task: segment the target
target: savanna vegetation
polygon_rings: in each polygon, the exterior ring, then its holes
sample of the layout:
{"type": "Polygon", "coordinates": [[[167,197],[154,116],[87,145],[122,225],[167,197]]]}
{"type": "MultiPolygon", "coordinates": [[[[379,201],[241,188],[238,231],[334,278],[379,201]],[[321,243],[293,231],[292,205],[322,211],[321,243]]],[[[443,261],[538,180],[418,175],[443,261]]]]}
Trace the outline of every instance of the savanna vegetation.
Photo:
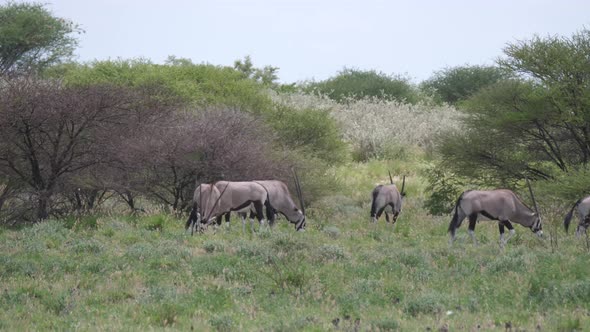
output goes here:
{"type": "Polygon", "coordinates": [[[564,233],[561,221],[575,201],[588,193],[589,128],[590,31],[584,29],[569,37],[537,37],[507,45],[496,66],[463,66],[436,71],[430,80],[416,84],[401,76],[347,68],[326,81],[284,85],[278,82],[278,67],[256,67],[248,55],[230,67],[201,64],[172,56],[162,65],[141,58],[79,63],[69,61],[81,30],[70,20],[55,17],[43,5],[8,3],[0,7],[0,58],[0,330],[286,330],[390,331],[395,330],[502,330],[584,331],[590,322],[590,241],[564,233]],[[298,233],[282,218],[275,227],[256,226],[256,232],[243,232],[235,221],[193,236],[183,230],[196,184],[225,180],[281,179],[293,188],[292,169],[300,174],[307,215],[307,231],[298,233]],[[503,250],[498,244],[498,229],[494,221],[477,224],[477,247],[461,228],[456,242],[450,247],[447,229],[456,198],[465,189],[502,187],[515,190],[526,203],[532,203],[524,179],[530,179],[540,207],[546,236],[542,240],[522,226],[503,250]],[[389,183],[388,170],[397,184],[405,175],[407,195],[397,225],[369,222],[370,194],[375,185],[389,183]]]}

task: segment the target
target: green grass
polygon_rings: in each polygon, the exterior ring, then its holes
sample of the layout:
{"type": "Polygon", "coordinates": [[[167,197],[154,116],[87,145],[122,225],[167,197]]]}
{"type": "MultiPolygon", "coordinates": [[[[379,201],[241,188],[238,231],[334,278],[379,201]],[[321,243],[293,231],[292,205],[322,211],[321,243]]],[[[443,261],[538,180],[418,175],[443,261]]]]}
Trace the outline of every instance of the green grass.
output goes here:
{"type": "Polygon", "coordinates": [[[502,251],[498,245],[497,224],[482,222],[476,226],[479,246],[472,245],[464,224],[459,230],[457,242],[450,248],[446,231],[451,216],[433,217],[424,212],[425,185],[418,162],[410,159],[402,162],[375,161],[348,165],[333,170],[346,189],[337,195],[326,197],[310,208],[307,232],[298,233],[282,219],[272,231],[242,234],[241,226],[235,217],[231,226],[193,236],[184,232],[184,220],[161,214],[140,217],[96,216],[79,219],[54,220],[19,229],[4,229],[0,234],[0,329],[5,330],[136,330],[153,329],[230,331],[243,330],[372,330],[377,331],[438,329],[446,325],[453,331],[481,329],[503,331],[510,325],[515,330],[571,331],[588,329],[590,322],[590,254],[583,239],[567,236],[558,226],[561,213],[554,213],[545,219],[546,227],[558,240],[557,248],[548,239],[539,240],[527,229],[515,225],[517,234],[502,251]],[[378,183],[388,183],[387,169],[397,176],[406,174],[408,196],[395,229],[382,220],[377,224],[369,223],[370,191],[378,183]]]}

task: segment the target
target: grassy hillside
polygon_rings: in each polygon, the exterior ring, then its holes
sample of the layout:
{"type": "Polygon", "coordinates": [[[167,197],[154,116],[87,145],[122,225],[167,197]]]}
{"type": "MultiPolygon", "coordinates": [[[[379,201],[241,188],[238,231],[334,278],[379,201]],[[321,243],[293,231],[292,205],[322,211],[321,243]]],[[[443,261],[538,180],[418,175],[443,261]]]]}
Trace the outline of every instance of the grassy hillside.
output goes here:
{"type": "Polygon", "coordinates": [[[566,235],[558,228],[563,211],[554,211],[545,217],[545,232],[559,239],[556,247],[549,239],[539,240],[527,229],[515,225],[517,234],[502,251],[498,245],[498,232],[496,223],[482,222],[476,228],[479,246],[471,244],[464,225],[459,229],[457,242],[450,248],[446,231],[451,216],[432,217],[423,210],[425,181],[420,171],[426,162],[422,156],[406,156],[404,161],[353,163],[332,170],[343,190],[336,195],[324,198],[310,209],[307,231],[299,234],[283,220],[271,231],[243,234],[236,219],[230,227],[193,236],[183,231],[184,220],[157,213],[136,217],[109,215],[43,222],[31,227],[0,230],[0,330],[32,329],[131,330],[159,329],[182,330],[359,330],[477,330],[529,330],[557,331],[584,330],[590,323],[590,268],[585,240],[566,235]],[[398,223],[393,228],[382,219],[377,225],[369,222],[370,190],[378,183],[386,183],[388,168],[396,175],[407,174],[408,196],[398,223]]]}

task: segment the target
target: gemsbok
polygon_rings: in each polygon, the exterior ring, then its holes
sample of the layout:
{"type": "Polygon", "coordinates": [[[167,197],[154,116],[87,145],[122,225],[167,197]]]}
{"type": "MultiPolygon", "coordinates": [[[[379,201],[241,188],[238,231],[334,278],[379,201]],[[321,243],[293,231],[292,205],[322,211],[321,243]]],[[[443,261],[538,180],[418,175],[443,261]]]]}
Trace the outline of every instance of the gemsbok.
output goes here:
{"type": "Polygon", "coordinates": [[[219,212],[219,202],[221,198],[221,193],[213,184],[200,184],[195,190],[193,197],[193,205],[188,219],[185,225],[185,229],[191,228],[191,235],[192,235],[196,227],[200,232],[202,224],[208,224],[209,220],[216,217],[219,212]]]}
{"type": "MultiPolygon", "coordinates": [[[[227,187],[227,191],[220,201],[220,212],[219,216],[231,211],[240,211],[252,205],[254,210],[256,211],[256,216],[260,224],[265,224],[264,218],[263,209],[268,199],[268,193],[264,187],[254,182],[248,181],[239,181],[235,182],[225,181],[219,181],[214,184],[219,190],[223,190],[223,188],[227,187]]],[[[253,224],[251,224],[251,229],[253,232],[253,224]]],[[[243,221],[243,227],[245,227],[245,221],[243,221]]]]}
{"type": "Polygon", "coordinates": [[[590,196],[587,196],[578,200],[573,206],[570,211],[566,216],[564,220],[564,226],[567,232],[575,209],[577,213],[578,219],[579,220],[576,232],[577,237],[583,233],[586,233],[587,228],[590,226],[590,196]]]}
{"type": "Polygon", "coordinates": [[[487,190],[469,190],[462,193],[456,202],[454,215],[450,223],[448,230],[451,236],[450,242],[452,243],[455,239],[455,232],[465,218],[469,217],[469,234],[475,244],[477,244],[474,231],[477,220],[498,220],[500,236],[500,246],[503,247],[511,236],[514,235],[515,231],[511,223],[514,222],[529,228],[539,236],[542,236],[542,222],[540,217],[535,199],[529,184],[529,188],[535,208],[535,211],[526,206],[516,194],[510,190],[505,189],[487,190]],[[506,226],[511,234],[504,240],[504,232],[506,226]]]}
{"type": "Polygon", "coordinates": [[[212,185],[200,185],[195,191],[193,202],[193,208],[186,224],[186,228],[196,223],[200,228],[200,224],[207,226],[214,222],[221,216],[231,211],[235,211],[240,210],[253,204],[259,221],[262,225],[264,222],[263,207],[267,201],[268,195],[264,187],[253,182],[239,182],[219,181],[212,185]]]}
{"type": "Polygon", "coordinates": [[[391,184],[387,185],[378,185],[372,192],[372,199],[370,215],[373,223],[377,222],[383,212],[385,213],[387,223],[390,223],[390,216],[386,208],[390,206],[392,210],[392,214],[391,218],[392,222],[392,227],[396,222],[398,217],[401,212],[403,199],[406,194],[404,190],[405,186],[405,175],[403,178],[401,192],[397,189],[390,172],[389,175],[391,184]]]}

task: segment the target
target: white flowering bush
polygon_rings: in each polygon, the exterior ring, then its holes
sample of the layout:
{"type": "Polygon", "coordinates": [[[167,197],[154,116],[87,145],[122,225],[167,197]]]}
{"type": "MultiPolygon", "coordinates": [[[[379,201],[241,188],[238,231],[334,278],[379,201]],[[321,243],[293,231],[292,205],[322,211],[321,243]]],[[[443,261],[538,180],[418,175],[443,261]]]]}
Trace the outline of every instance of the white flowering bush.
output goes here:
{"type": "Polygon", "coordinates": [[[340,126],[344,140],[351,145],[357,159],[363,159],[387,157],[389,152],[398,149],[418,147],[425,150],[430,150],[435,146],[437,134],[449,130],[459,130],[461,113],[451,106],[445,105],[433,105],[425,103],[419,103],[414,105],[374,98],[367,98],[360,100],[350,99],[343,103],[337,103],[324,96],[300,94],[273,95],[275,101],[295,109],[316,109],[329,110],[340,126]]]}

